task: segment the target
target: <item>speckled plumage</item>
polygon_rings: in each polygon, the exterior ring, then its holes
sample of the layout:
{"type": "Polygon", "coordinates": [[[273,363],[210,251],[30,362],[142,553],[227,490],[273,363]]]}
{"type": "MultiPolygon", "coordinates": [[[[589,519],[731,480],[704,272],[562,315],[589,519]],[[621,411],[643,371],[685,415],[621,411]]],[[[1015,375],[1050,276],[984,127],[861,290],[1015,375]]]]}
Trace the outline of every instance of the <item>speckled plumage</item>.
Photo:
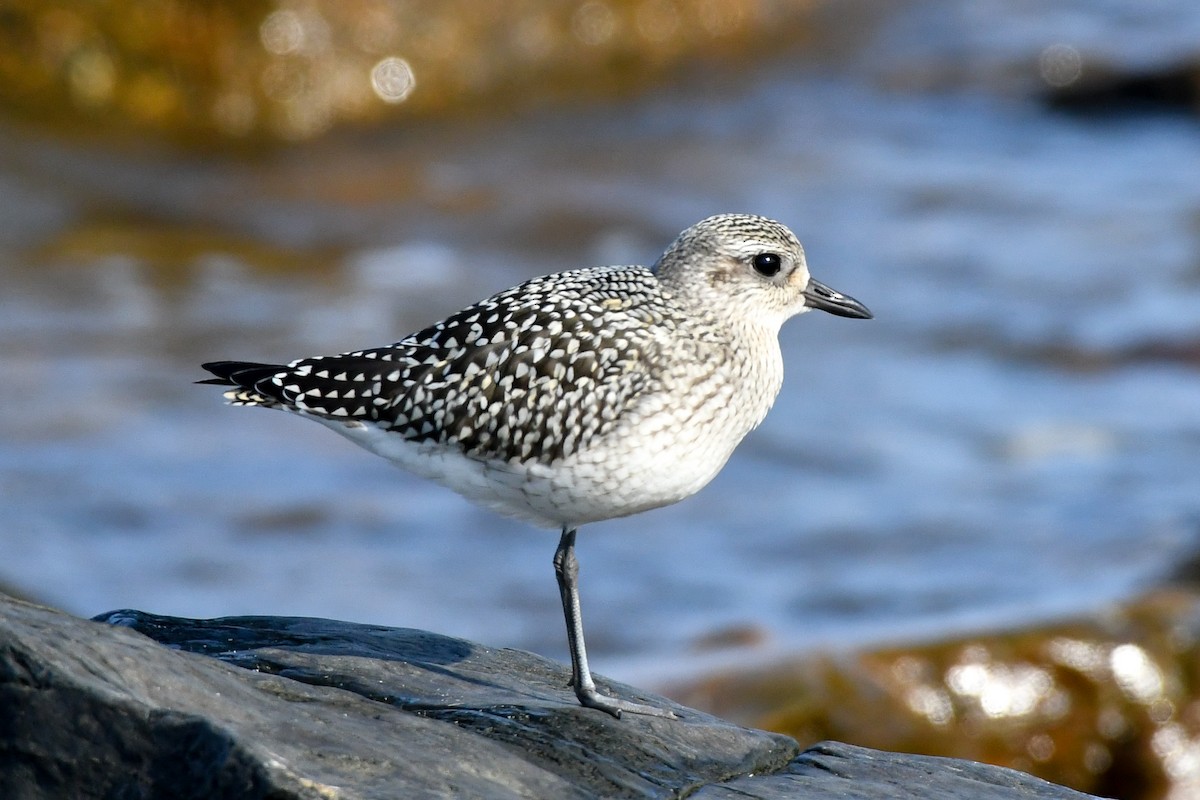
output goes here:
{"type": "Polygon", "coordinates": [[[810,279],[800,243],[784,225],[761,217],[729,214],[709,218],[685,230],[651,269],[639,266],[591,267],[538,278],[484,300],[392,345],[331,356],[300,359],[283,366],[230,361],[206,364],[233,404],[279,408],[312,417],[375,452],[497,510],[567,532],[584,523],[622,516],[675,502],[697,491],[717,473],[739,441],[764,418],[781,386],[783,371],[777,333],[785,319],[814,307],[851,317],[870,317],[864,306],[810,279]]]}
{"type": "Polygon", "coordinates": [[[642,362],[659,354],[662,330],[674,328],[672,311],[654,291],[656,278],[642,267],[605,267],[535,279],[468,308],[393,345],[334,356],[302,359],[274,369],[265,383],[260,377],[245,389],[229,392],[234,404],[278,406],[329,419],[377,425],[407,441],[452,448],[473,459],[554,464],[605,433],[646,386],[650,377],[642,362]]]}

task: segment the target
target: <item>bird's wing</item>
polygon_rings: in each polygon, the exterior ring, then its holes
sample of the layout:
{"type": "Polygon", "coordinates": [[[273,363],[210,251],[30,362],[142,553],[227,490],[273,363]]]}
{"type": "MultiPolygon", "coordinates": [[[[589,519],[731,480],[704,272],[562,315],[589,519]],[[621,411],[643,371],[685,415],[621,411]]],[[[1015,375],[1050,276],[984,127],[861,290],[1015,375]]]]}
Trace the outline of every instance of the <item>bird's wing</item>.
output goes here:
{"type": "Polygon", "coordinates": [[[654,383],[649,364],[661,346],[654,329],[662,322],[646,303],[630,300],[653,288],[653,276],[640,268],[621,278],[646,285],[626,288],[614,283],[611,267],[537,279],[478,303],[392,345],[333,356],[301,359],[285,366],[230,362],[204,365],[222,382],[239,387],[226,393],[232,403],[278,407],[327,418],[376,424],[414,441],[434,441],[482,458],[534,460],[548,463],[577,451],[606,430],[654,383]]]}

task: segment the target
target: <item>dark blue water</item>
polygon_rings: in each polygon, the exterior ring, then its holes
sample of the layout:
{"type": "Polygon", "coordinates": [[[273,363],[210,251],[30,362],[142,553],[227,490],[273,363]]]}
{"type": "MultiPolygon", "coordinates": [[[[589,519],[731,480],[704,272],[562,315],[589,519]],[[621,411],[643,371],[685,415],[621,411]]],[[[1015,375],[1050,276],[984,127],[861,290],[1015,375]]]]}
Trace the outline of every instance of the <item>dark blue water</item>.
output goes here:
{"type": "Polygon", "coordinates": [[[877,316],[870,324],[808,314],[783,330],[787,383],[772,413],[703,493],[672,508],[585,528],[580,540],[585,615],[597,670],[622,676],[677,674],[700,640],[727,629],[757,633],[749,650],[705,655],[711,661],[1043,620],[1120,601],[1157,579],[1195,547],[1200,500],[1200,120],[1181,113],[1092,120],[1049,112],[1037,101],[1039,53],[1056,42],[1119,65],[1146,66],[1199,49],[1200,6],[1085,3],[919,3],[832,20],[825,53],[801,52],[735,73],[699,74],[626,103],[332,140],[258,161],[95,150],[5,131],[0,164],[0,580],[82,615],[127,606],[180,615],[304,614],[419,627],[564,657],[564,637],[550,560],[557,536],[499,518],[392,467],[313,424],[273,412],[225,408],[196,365],[215,358],[282,359],[385,343],[523,278],[577,265],[653,260],[679,229],[712,212],[750,211],[783,219],[801,235],[815,276],[867,303],[877,316]]]}

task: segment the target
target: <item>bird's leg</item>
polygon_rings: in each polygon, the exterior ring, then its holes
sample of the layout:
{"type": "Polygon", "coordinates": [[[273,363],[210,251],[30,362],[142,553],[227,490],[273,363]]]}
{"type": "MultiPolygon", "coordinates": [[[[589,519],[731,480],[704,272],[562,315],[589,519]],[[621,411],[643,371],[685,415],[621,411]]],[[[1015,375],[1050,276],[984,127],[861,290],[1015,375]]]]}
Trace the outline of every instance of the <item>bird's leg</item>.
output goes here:
{"type": "Polygon", "coordinates": [[[564,527],[553,561],[565,617],[572,668],[572,685],[578,699],[583,706],[599,709],[619,718],[625,712],[672,718],[677,716],[668,710],[608,697],[598,692],[588,666],[578,591],[578,563],[574,550],[577,528],[564,527]]]}

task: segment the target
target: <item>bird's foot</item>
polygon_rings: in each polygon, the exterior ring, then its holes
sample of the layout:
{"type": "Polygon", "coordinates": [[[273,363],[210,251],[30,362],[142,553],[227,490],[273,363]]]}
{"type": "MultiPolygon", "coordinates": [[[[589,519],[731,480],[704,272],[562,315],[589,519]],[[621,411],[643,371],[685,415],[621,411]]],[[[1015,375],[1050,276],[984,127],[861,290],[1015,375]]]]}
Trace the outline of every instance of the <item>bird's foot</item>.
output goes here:
{"type": "Polygon", "coordinates": [[[648,705],[609,697],[600,693],[594,688],[587,690],[581,690],[577,688],[575,693],[580,703],[585,707],[601,710],[619,719],[623,713],[638,714],[670,719],[675,719],[679,716],[670,710],[648,705]]]}

